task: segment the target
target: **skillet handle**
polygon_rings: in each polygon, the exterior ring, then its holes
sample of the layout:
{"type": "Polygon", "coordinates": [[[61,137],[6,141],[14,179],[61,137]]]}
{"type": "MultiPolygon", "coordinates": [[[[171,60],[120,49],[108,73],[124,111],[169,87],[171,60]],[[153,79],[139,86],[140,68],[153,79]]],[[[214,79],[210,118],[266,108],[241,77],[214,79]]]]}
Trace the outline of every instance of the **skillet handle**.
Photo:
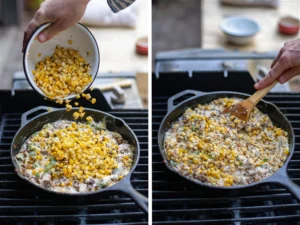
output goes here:
{"type": "Polygon", "coordinates": [[[143,195],[136,191],[133,187],[130,181],[130,178],[125,178],[124,180],[123,178],[122,186],[120,189],[120,191],[124,193],[130,197],[139,207],[141,210],[147,214],[148,214],[148,198],[147,198],[143,195]]]}
{"type": "Polygon", "coordinates": [[[286,170],[282,172],[277,175],[279,176],[275,176],[276,178],[277,179],[273,181],[280,184],[283,186],[300,202],[300,186],[299,186],[292,181],[291,180],[288,175],[286,170]]]}
{"type": "Polygon", "coordinates": [[[22,114],[21,119],[21,126],[23,126],[29,122],[30,120],[28,119],[28,115],[29,116],[34,113],[40,111],[44,111],[40,113],[40,114],[45,112],[49,110],[49,109],[53,111],[54,110],[57,108],[53,108],[45,106],[39,106],[37,107],[32,109],[22,114]]]}
{"type": "Polygon", "coordinates": [[[167,105],[168,113],[174,109],[175,108],[174,101],[181,97],[185,95],[191,95],[189,94],[195,95],[192,97],[198,96],[200,96],[206,93],[204,92],[193,90],[186,90],[181,92],[180,92],[169,98],[168,101],[167,105]]]}

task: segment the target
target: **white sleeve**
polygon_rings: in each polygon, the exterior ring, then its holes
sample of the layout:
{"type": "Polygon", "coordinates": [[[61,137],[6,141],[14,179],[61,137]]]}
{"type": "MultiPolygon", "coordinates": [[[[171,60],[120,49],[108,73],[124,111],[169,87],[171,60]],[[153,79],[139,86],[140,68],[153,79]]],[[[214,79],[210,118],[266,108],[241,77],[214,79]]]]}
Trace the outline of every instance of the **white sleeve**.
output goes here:
{"type": "Polygon", "coordinates": [[[136,1],[134,0],[107,0],[108,4],[112,10],[112,11],[116,13],[122,10],[123,9],[127,8],[129,6],[136,1]]]}

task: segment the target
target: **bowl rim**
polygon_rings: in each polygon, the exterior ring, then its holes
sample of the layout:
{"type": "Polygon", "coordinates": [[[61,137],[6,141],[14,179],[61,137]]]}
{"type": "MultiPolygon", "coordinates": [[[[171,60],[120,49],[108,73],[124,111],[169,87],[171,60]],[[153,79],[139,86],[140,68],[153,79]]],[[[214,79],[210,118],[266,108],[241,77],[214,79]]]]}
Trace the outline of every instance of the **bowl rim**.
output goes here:
{"type": "Polygon", "coordinates": [[[250,18],[243,16],[230,16],[225,18],[220,22],[219,27],[221,31],[228,35],[236,37],[251,37],[255,35],[260,31],[260,27],[258,23],[254,20],[250,18]],[[235,20],[246,21],[250,22],[256,26],[256,29],[247,33],[243,34],[237,34],[228,30],[225,24],[228,22],[233,21],[235,20]]]}
{"type": "MultiPolygon", "coordinates": [[[[47,99],[51,101],[55,101],[58,99],[52,99],[48,98],[38,86],[33,84],[34,83],[35,83],[33,79],[32,78],[33,74],[29,71],[28,64],[27,55],[30,49],[30,47],[33,41],[40,32],[49,26],[50,26],[51,23],[44,23],[35,30],[30,37],[25,47],[25,49],[23,55],[23,68],[26,78],[32,89],[36,91],[42,96],[47,99]]],[[[94,73],[90,73],[93,79],[92,80],[80,93],[82,93],[88,89],[92,84],[96,78],[99,70],[100,62],[100,54],[99,47],[95,38],[91,32],[87,27],[82,24],[78,22],[73,26],[72,27],[76,26],[83,30],[87,35],[91,37],[91,40],[96,48],[96,54],[95,56],[97,65],[94,73]]],[[[74,94],[67,96],[64,98],[61,99],[63,100],[70,100],[75,98],[77,94],[74,94]]]]}

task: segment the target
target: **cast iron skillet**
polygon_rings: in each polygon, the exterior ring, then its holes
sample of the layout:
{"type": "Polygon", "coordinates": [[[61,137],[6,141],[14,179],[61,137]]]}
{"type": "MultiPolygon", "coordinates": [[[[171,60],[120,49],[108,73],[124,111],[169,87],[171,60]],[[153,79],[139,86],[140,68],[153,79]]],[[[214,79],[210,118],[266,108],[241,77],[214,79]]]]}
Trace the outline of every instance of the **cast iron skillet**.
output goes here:
{"type": "Polygon", "coordinates": [[[215,186],[203,183],[200,181],[189,178],[176,171],[168,161],[166,157],[164,145],[164,138],[165,134],[172,124],[174,122],[182,115],[187,108],[195,108],[199,104],[203,104],[208,103],[216,99],[226,97],[232,98],[233,97],[245,99],[250,95],[236,92],[215,92],[207,93],[191,90],[186,90],[175,95],[168,99],[168,111],[160,126],[158,134],[158,143],[161,154],[168,169],[178,174],[186,179],[203,187],[231,195],[232,194],[250,190],[258,185],[274,183],[279,184],[283,186],[292,193],[297,200],[300,201],[300,187],[293,183],[288,176],[287,171],[288,164],[293,154],[294,150],[295,139],[293,130],[291,124],[275,105],[266,101],[260,101],[257,106],[261,111],[269,116],[274,124],[279,127],[288,132],[289,146],[290,153],[282,167],[274,174],[264,179],[257,182],[242,186],[224,187],[215,186]],[[185,95],[195,95],[175,106],[174,101],[185,95]]]}
{"type": "Polygon", "coordinates": [[[15,158],[24,142],[34,133],[42,129],[45,124],[54,122],[62,119],[74,121],[72,114],[76,111],[76,108],[68,112],[64,109],[60,109],[52,108],[52,112],[44,112],[32,119],[28,120],[29,116],[41,111],[46,111],[50,107],[40,106],[24,113],[21,119],[21,127],[16,134],[11,145],[11,158],[17,173],[19,177],[33,184],[33,185],[46,191],[65,196],[89,196],[108,191],[120,191],[126,194],[134,200],[139,207],[145,212],[148,213],[148,199],[134,189],[130,181],[132,173],[136,167],[140,156],[140,149],[137,137],[125,122],[121,119],[101,111],[90,109],[85,109],[86,116],[92,116],[95,121],[101,121],[105,118],[107,129],[116,132],[120,134],[133,145],[135,146],[135,157],[133,166],[128,174],[121,180],[117,183],[109,187],[107,187],[95,192],[85,193],[62,193],[44,188],[30,181],[19,172],[19,168],[15,158]]]}

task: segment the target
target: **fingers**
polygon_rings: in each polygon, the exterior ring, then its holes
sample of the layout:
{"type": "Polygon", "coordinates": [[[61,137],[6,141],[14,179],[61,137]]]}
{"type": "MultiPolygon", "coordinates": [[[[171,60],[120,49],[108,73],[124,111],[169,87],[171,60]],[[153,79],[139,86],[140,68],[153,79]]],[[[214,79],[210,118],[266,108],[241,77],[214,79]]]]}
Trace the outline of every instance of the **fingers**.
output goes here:
{"type": "Polygon", "coordinates": [[[25,31],[24,34],[23,43],[23,47],[22,52],[24,52],[25,47],[29,39],[33,32],[37,29],[39,25],[33,20],[29,23],[29,25],[25,31]]]}
{"type": "Polygon", "coordinates": [[[44,23],[49,22],[44,11],[41,9],[39,9],[32,20],[31,21],[28,26],[24,33],[23,43],[23,47],[22,52],[24,52],[25,47],[29,39],[33,33],[38,27],[44,23]]]}
{"type": "Polygon", "coordinates": [[[283,48],[282,47],[278,54],[274,60],[271,65],[271,68],[273,68],[276,63],[277,63],[281,56],[283,52],[283,48]]]}
{"type": "Polygon", "coordinates": [[[275,81],[276,80],[277,80],[280,75],[286,70],[290,68],[289,65],[289,63],[287,63],[287,57],[283,55],[282,55],[278,61],[273,67],[270,71],[268,75],[263,79],[254,85],[255,88],[257,89],[261,89],[269,85],[275,81]]]}
{"type": "Polygon", "coordinates": [[[300,66],[296,66],[298,67],[294,67],[287,70],[283,72],[283,74],[279,77],[278,81],[280,82],[278,83],[284,84],[285,82],[298,75],[300,75],[300,66]]]}
{"type": "Polygon", "coordinates": [[[57,34],[62,31],[66,29],[68,27],[64,25],[65,24],[58,21],[57,21],[53,23],[49,26],[49,27],[42,31],[37,37],[40,42],[43,43],[49,40],[57,34]]]}
{"type": "Polygon", "coordinates": [[[273,66],[277,63],[284,51],[295,43],[296,43],[300,40],[297,39],[295,40],[289,41],[285,43],[283,48],[280,49],[280,51],[274,60],[271,65],[271,68],[273,68],[273,66]]]}

